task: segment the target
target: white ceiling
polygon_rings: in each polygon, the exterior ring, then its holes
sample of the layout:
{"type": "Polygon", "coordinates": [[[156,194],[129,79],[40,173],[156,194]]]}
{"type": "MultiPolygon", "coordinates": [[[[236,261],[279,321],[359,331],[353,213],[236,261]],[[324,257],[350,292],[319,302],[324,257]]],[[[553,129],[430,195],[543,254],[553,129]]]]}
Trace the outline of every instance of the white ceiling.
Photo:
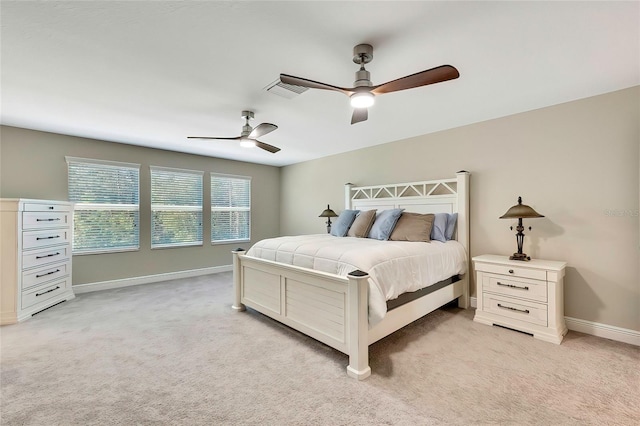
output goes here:
{"type": "Polygon", "coordinates": [[[1,124],[137,145],[280,166],[455,127],[630,87],[640,84],[640,2],[190,2],[168,1],[14,2],[1,2],[1,124]],[[367,121],[351,126],[349,99],[337,92],[310,90],[291,100],[266,92],[264,88],[284,73],[351,88],[357,67],[352,61],[352,48],[361,42],[374,45],[374,61],[367,66],[374,85],[444,64],[454,65],[462,75],[456,80],[378,97],[367,121]],[[254,125],[267,121],[280,127],[260,140],[283,149],[277,154],[242,147],[231,141],[187,141],[186,136],[238,136],[244,123],[239,113],[246,108],[255,111],[254,125]]]}

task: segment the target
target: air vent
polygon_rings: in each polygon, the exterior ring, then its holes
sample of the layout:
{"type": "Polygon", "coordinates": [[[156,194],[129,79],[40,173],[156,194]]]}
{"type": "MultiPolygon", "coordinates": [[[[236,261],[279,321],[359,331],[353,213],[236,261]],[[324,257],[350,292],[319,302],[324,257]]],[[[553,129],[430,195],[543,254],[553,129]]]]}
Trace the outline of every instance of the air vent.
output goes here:
{"type": "Polygon", "coordinates": [[[265,90],[276,95],[290,99],[294,98],[308,90],[308,88],[300,86],[287,84],[281,82],[279,78],[266,87],[265,86],[265,90]]]}

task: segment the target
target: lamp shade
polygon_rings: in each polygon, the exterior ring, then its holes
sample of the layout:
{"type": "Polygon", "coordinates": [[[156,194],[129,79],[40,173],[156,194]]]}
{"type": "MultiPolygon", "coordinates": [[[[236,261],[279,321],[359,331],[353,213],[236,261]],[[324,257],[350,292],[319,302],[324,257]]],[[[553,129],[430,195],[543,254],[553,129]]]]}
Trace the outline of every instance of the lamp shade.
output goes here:
{"type": "Polygon", "coordinates": [[[332,209],[331,210],[329,205],[327,205],[327,209],[326,209],[318,216],[321,217],[327,217],[329,218],[334,217],[338,217],[338,216],[332,209]]]}
{"type": "Polygon", "coordinates": [[[518,196],[518,204],[508,209],[508,211],[499,219],[507,219],[530,218],[540,218],[545,216],[538,213],[532,208],[530,206],[522,204],[522,198],[518,196]]]}

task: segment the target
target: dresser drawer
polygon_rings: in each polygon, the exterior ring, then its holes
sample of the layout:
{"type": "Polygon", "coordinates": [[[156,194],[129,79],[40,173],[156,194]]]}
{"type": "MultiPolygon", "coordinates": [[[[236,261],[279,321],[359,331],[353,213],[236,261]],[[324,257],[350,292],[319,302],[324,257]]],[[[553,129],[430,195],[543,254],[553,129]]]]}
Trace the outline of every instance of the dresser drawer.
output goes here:
{"type": "Polygon", "coordinates": [[[22,275],[22,288],[23,290],[60,278],[69,274],[70,268],[70,264],[68,260],[65,262],[46,266],[23,272],[22,275]]]}
{"type": "Polygon", "coordinates": [[[62,212],[23,212],[23,229],[43,229],[57,227],[68,227],[72,213],[70,212],[62,212]]]}
{"type": "Polygon", "coordinates": [[[65,211],[70,212],[72,209],[72,205],[68,204],[45,203],[31,202],[24,202],[24,211],[39,212],[52,212],[65,211]]]}
{"type": "Polygon", "coordinates": [[[58,245],[66,244],[70,242],[70,229],[53,229],[55,230],[31,231],[24,231],[22,236],[23,240],[23,249],[30,249],[58,245]]]}
{"type": "Polygon", "coordinates": [[[42,285],[24,292],[22,294],[21,308],[26,309],[30,307],[44,302],[55,297],[68,290],[71,286],[70,278],[67,278],[42,285]]]}
{"type": "Polygon", "coordinates": [[[27,269],[69,259],[71,255],[71,246],[69,244],[63,246],[23,252],[22,259],[22,268],[27,269]]]}
{"type": "Polygon", "coordinates": [[[510,276],[542,280],[547,281],[547,273],[545,270],[525,268],[525,267],[481,263],[476,266],[476,271],[481,271],[510,276]]]}
{"type": "Polygon", "coordinates": [[[547,281],[534,280],[523,278],[513,278],[503,275],[483,274],[482,290],[503,295],[510,296],[542,302],[547,302],[547,281]]]}
{"type": "Polygon", "coordinates": [[[548,322],[547,313],[547,305],[520,300],[484,293],[483,296],[484,311],[498,315],[538,325],[546,327],[548,322]]]}

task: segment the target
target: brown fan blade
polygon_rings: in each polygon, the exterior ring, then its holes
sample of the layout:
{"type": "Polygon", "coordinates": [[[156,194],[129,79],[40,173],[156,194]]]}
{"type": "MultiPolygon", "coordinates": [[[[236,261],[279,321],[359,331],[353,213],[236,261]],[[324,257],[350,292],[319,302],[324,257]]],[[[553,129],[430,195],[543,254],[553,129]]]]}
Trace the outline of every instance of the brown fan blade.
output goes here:
{"type": "Polygon", "coordinates": [[[281,149],[274,146],[255,140],[256,146],[271,153],[277,153],[281,149]]]}
{"type": "Polygon", "coordinates": [[[438,67],[423,71],[373,87],[371,92],[377,95],[387,93],[399,91],[423,86],[455,79],[459,77],[459,72],[455,67],[448,65],[444,65],[438,67]]]}
{"type": "Polygon", "coordinates": [[[327,90],[337,91],[349,96],[353,93],[352,89],[343,88],[322,83],[302,78],[284,74],[280,74],[280,81],[285,84],[295,85],[304,87],[327,90]]]}
{"type": "Polygon", "coordinates": [[[238,140],[242,138],[240,137],[186,137],[189,139],[196,139],[215,140],[238,140]]]}
{"type": "Polygon", "coordinates": [[[359,122],[366,121],[368,118],[368,109],[366,108],[355,108],[353,112],[351,123],[352,125],[359,122]]]}
{"type": "Polygon", "coordinates": [[[261,124],[255,127],[249,135],[248,137],[251,139],[255,139],[262,136],[267,134],[277,129],[279,127],[275,125],[268,123],[261,123],[261,124]]]}

